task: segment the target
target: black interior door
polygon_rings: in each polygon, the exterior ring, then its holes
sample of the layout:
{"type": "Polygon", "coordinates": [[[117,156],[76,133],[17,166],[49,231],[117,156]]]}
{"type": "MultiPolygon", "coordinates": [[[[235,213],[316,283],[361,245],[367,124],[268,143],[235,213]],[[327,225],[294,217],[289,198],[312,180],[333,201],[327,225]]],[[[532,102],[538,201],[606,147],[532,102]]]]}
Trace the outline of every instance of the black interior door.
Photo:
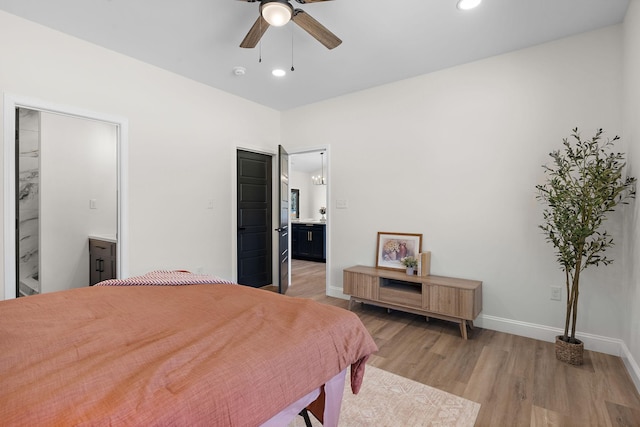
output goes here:
{"type": "Polygon", "coordinates": [[[238,150],[237,155],[237,267],[238,283],[254,287],[260,287],[272,284],[273,273],[272,266],[272,156],[238,150]]]}
{"type": "Polygon", "coordinates": [[[288,225],[289,221],[289,202],[290,196],[289,187],[288,152],[279,144],[279,176],[280,180],[279,197],[279,225],[276,230],[279,234],[279,284],[278,289],[281,294],[285,294],[288,288],[289,280],[289,229],[288,225]]]}

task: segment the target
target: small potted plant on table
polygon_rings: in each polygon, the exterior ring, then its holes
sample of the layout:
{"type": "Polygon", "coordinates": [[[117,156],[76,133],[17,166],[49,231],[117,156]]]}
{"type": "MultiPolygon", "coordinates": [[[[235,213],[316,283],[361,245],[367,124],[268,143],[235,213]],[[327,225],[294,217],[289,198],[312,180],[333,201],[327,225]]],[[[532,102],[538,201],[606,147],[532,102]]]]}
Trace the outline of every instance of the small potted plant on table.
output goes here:
{"type": "Polygon", "coordinates": [[[407,275],[413,275],[414,273],[414,269],[417,267],[418,263],[418,259],[412,256],[407,256],[400,259],[401,264],[406,267],[406,271],[407,275]]]}

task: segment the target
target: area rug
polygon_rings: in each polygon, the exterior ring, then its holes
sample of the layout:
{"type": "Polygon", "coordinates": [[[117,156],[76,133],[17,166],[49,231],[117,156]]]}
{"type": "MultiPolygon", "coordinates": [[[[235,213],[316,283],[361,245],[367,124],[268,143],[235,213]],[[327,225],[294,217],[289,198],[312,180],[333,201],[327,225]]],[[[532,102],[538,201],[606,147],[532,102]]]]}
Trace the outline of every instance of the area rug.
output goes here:
{"type": "MultiPolygon", "coordinates": [[[[385,371],[367,364],[363,385],[358,395],[352,395],[348,378],[346,382],[340,417],[340,427],[362,427],[366,426],[387,427],[405,426],[410,427],[435,426],[473,426],[480,408],[480,404],[385,371]]],[[[288,427],[304,427],[304,419],[299,416],[288,427]]],[[[311,414],[313,426],[322,426],[311,414]]]]}

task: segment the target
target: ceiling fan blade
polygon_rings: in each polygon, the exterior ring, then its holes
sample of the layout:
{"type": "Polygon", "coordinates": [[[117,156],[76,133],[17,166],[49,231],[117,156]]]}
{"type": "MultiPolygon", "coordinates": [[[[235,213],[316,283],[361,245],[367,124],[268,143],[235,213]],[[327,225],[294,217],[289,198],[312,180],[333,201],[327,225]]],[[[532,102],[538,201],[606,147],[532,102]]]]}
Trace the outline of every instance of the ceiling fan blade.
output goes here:
{"type": "Polygon", "coordinates": [[[298,3],[302,4],[313,3],[327,1],[332,1],[330,0],[294,0],[298,3]]]}
{"type": "Polygon", "coordinates": [[[241,48],[254,48],[269,27],[270,26],[266,20],[261,16],[259,16],[243,40],[240,45],[241,48]]]}
{"type": "Polygon", "coordinates": [[[342,41],[325,27],[307,13],[300,9],[295,9],[292,18],[294,22],[330,50],[340,45],[342,41]]]}

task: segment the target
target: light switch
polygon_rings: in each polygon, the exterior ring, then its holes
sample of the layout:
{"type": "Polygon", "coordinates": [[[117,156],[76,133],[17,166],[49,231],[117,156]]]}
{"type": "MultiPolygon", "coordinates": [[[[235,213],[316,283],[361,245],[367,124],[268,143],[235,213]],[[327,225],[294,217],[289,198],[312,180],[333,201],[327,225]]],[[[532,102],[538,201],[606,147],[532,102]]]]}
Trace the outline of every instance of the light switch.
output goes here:
{"type": "Polygon", "coordinates": [[[90,199],[90,209],[97,209],[97,200],[95,199],[90,199]]]}
{"type": "Polygon", "coordinates": [[[347,209],[348,207],[348,203],[346,199],[337,199],[336,202],[336,208],[339,209],[347,209]]]}

